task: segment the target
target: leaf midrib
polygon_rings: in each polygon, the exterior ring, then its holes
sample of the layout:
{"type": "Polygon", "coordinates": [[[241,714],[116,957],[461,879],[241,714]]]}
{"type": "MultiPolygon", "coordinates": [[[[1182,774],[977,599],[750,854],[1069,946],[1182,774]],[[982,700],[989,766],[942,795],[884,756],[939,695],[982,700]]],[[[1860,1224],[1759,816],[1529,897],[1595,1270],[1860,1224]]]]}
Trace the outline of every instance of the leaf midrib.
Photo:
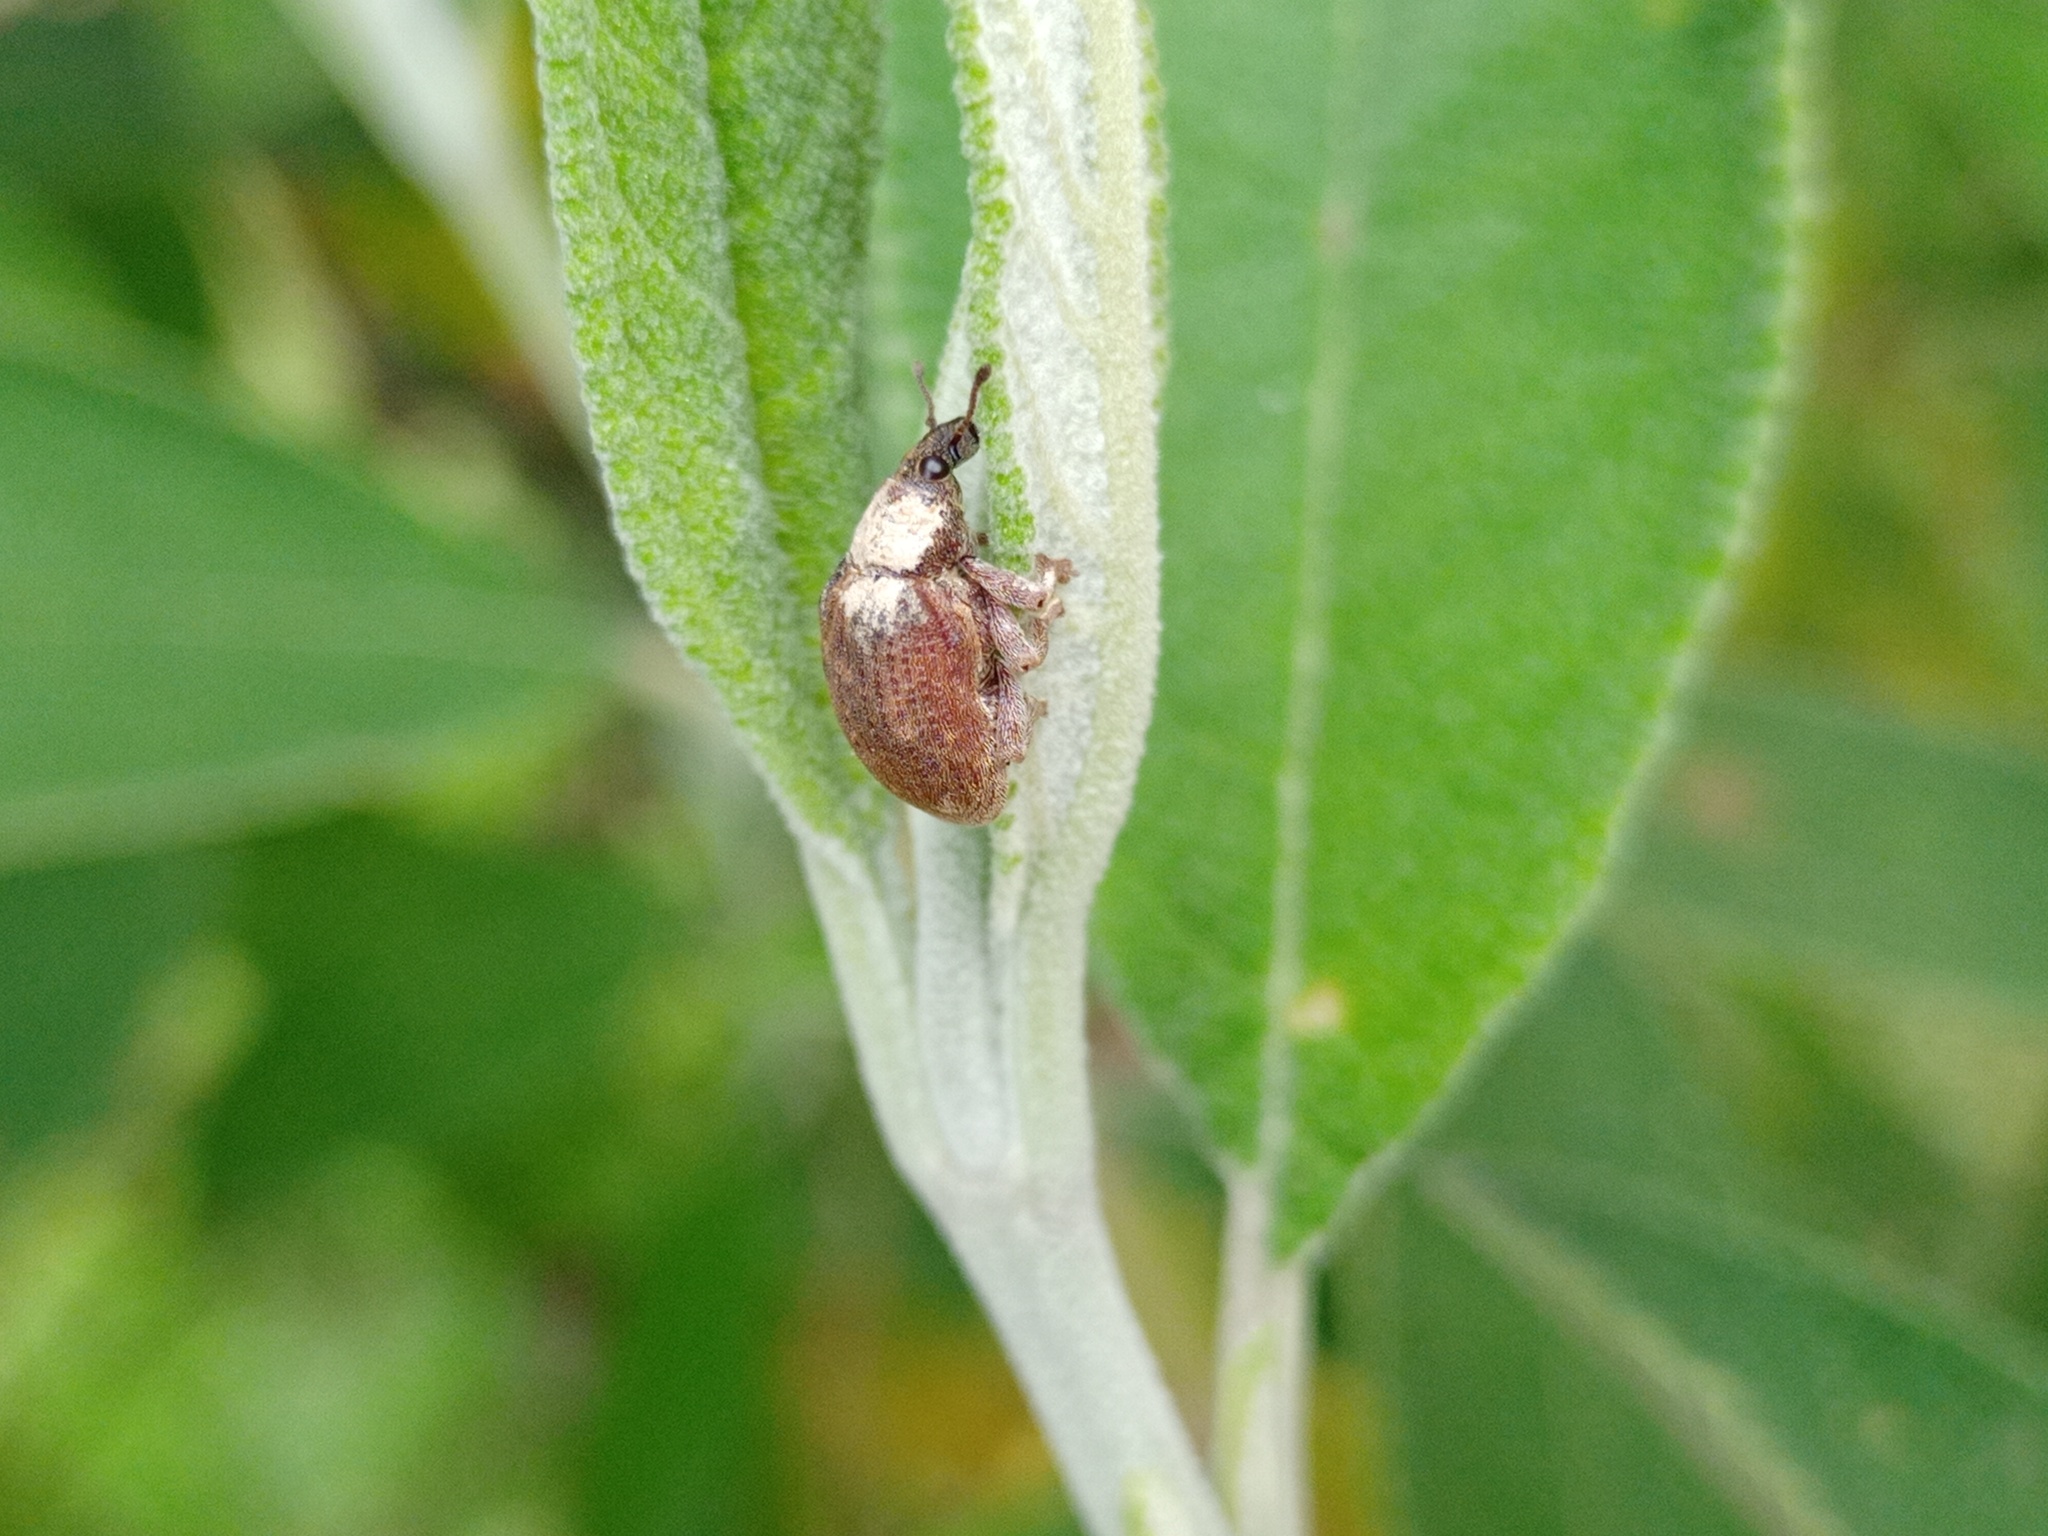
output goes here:
{"type": "Polygon", "coordinates": [[[1422,1179],[1425,1197],[1467,1243],[1545,1312],[1607,1358],[1734,1504],[1763,1529],[1787,1536],[1850,1536],[1850,1531],[1808,1471],[1756,1412],[1742,1383],[1721,1367],[1700,1357],[1660,1319],[1630,1296],[1594,1261],[1524,1217],[1471,1169],[1437,1161],[1422,1179]]]}
{"type": "Polygon", "coordinates": [[[1261,1052],[1257,1167],[1268,1184],[1277,1179],[1292,1128],[1293,1084],[1289,1015],[1304,986],[1313,771],[1325,710],[1332,589],[1329,554],[1343,479],[1345,430],[1356,372],[1357,302],[1351,278],[1366,231],[1365,158],[1361,143],[1340,130],[1347,104],[1359,99],[1364,72],[1362,39],[1350,7],[1332,7],[1333,56],[1326,113],[1326,172],[1315,232],[1317,290],[1311,313],[1315,339],[1305,398],[1300,554],[1281,751],[1275,774],[1275,861],[1271,903],[1271,956],[1264,995],[1266,1021],[1261,1052]]]}

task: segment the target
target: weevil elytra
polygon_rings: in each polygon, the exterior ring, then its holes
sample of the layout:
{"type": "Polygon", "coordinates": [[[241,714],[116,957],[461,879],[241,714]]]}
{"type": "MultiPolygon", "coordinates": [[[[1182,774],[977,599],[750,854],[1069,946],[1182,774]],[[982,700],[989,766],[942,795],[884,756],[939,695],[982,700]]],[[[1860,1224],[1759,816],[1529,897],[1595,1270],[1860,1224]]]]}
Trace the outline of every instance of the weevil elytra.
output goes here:
{"type": "Polygon", "coordinates": [[[1024,693],[1020,678],[1045,660],[1051,622],[1063,612],[1056,588],[1072,576],[1072,562],[1038,554],[1029,578],[978,558],[954,471],[980,449],[974,414],[991,368],[976,372],[966,414],[940,424],[920,364],[915,373],[927,407],[925,433],[873,496],[820,600],[823,665],[836,715],[857,756],[894,795],[937,818],[968,825],[990,823],[1002,812],[1008,795],[1008,769],[1025,758],[1034,724],[1047,707],[1024,693]]]}

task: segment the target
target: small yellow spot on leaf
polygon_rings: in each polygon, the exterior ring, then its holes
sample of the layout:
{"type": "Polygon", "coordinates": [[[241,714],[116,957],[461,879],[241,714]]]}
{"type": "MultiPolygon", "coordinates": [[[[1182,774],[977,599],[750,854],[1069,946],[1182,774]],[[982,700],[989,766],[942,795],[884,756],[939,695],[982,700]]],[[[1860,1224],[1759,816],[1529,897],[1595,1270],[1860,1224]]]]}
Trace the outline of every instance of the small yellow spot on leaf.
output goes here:
{"type": "Polygon", "coordinates": [[[1341,987],[1335,981],[1323,980],[1309,985],[1295,999],[1287,1010],[1286,1023],[1290,1032],[1300,1037],[1317,1038],[1337,1033],[1343,1026],[1348,1014],[1347,999],[1341,987]]]}

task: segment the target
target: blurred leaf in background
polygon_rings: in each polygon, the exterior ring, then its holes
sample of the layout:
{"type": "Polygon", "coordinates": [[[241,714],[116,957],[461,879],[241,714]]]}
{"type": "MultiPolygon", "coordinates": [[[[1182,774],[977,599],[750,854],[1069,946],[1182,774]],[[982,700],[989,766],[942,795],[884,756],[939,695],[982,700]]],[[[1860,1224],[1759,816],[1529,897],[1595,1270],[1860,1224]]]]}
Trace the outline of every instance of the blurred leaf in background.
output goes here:
{"type": "Polygon", "coordinates": [[[152,16],[138,9],[117,9],[69,20],[30,14],[10,19],[0,60],[0,154],[13,194],[40,200],[96,258],[123,310],[175,334],[197,341],[207,336],[210,322],[202,275],[180,215],[199,190],[211,147],[179,86],[177,61],[163,49],[152,16]]]}
{"type": "Polygon", "coordinates": [[[0,876],[0,974],[5,987],[0,1036],[0,1155],[11,1161],[31,1154],[47,1139],[111,1110],[114,1069],[127,1044],[129,1026],[144,1008],[144,995],[217,920],[228,892],[222,859],[205,853],[147,856],[0,876]]]}
{"type": "Polygon", "coordinates": [[[225,830],[424,777],[480,735],[530,717],[598,670],[602,631],[596,615],[524,578],[512,561],[454,547],[357,483],[236,432],[193,399],[162,401],[88,381],[32,357],[0,355],[0,506],[3,510],[0,677],[10,704],[0,732],[0,859],[37,862],[225,830]]]}
{"type": "Polygon", "coordinates": [[[2044,202],[2048,99],[2041,63],[2048,22],[2033,5],[1879,0],[1826,9],[1830,220],[1820,251],[1813,390],[1792,437],[1786,484],[1733,638],[1738,652],[1932,720],[1955,720],[2043,751],[2043,690],[2048,681],[2048,256],[2048,202],[2044,202]]]}

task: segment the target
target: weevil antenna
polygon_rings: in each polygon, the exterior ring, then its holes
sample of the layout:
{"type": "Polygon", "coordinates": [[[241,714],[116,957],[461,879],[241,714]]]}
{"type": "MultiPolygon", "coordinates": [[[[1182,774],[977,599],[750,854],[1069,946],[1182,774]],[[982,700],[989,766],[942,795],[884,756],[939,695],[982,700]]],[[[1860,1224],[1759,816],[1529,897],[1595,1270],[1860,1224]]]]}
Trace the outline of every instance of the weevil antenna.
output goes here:
{"type": "Polygon", "coordinates": [[[992,364],[983,364],[976,373],[972,385],[966,416],[967,423],[972,424],[978,404],[978,399],[982,389],[992,375],[992,364]]]}
{"type": "Polygon", "coordinates": [[[927,430],[935,430],[937,425],[934,401],[926,382],[924,365],[920,359],[913,362],[913,369],[916,380],[927,406],[926,423],[927,430]]]}

